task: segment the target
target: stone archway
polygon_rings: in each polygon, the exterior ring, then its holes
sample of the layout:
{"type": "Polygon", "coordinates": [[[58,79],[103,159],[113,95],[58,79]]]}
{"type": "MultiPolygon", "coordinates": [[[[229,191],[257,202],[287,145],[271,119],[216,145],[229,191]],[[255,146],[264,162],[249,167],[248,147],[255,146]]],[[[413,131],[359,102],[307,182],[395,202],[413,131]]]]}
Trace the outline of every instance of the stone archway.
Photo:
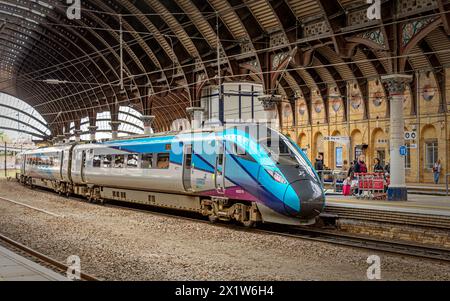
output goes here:
{"type": "MultiPolygon", "coordinates": [[[[420,164],[419,168],[423,171],[420,176],[420,181],[424,183],[433,183],[433,179],[432,166],[436,160],[435,157],[439,158],[443,156],[438,150],[439,146],[439,143],[445,143],[440,141],[439,142],[437,131],[434,125],[428,124],[423,126],[421,131],[420,138],[420,164]]],[[[443,161],[441,166],[444,166],[443,161]]]]}
{"type": "Polygon", "coordinates": [[[350,156],[351,160],[357,160],[357,155],[360,153],[356,149],[358,145],[362,145],[363,140],[361,139],[363,138],[362,135],[361,131],[357,129],[356,129],[351,132],[351,146],[349,151],[351,152],[350,156]]]}
{"type": "Polygon", "coordinates": [[[313,145],[311,157],[314,160],[320,154],[326,155],[325,154],[324,141],[324,137],[322,133],[321,132],[317,132],[314,136],[313,143],[313,145]]]}
{"type": "Polygon", "coordinates": [[[297,140],[297,143],[301,149],[305,152],[306,155],[310,155],[308,153],[308,139],[306,134],[301,132],[297,140]]]}
{"type": "MultiPolygon", "coordinates": [[[[344,158],[343,153],[343,146],[337,143],[329,141],[328,144],[329,162],[328,160],[330,169],[335,169],[342,168],[344,158]],[[340,158],[337,158],[337,154],[336,152],[339,147],[341,151],[340,158]]],[[[332,136],[339,136],[342,134],[337,130],[335,130],[332,134],[332,136]]]]}
{"type": "Polygon", "coordinates": [[[372,132],[369,149],[367,161],[369,165],[374,164],[374,159],[378,157],[381,161],[382,166],[385,166],[389,159],[389,143],[387,135],[382,128],[375,128],[372,132]]]}

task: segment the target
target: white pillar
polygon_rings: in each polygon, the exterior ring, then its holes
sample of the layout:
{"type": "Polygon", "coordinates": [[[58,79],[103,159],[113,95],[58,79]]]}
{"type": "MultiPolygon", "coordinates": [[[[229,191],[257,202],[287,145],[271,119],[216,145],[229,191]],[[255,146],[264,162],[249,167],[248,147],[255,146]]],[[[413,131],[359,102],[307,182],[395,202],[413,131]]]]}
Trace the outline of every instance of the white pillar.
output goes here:
{"type": "Polygon", "coordinates": [[[79,142],[81,141],[81,137],[82,131],[80,130],[75,130],[75,142],[79,142]]]}
{"type": "Polygon", "coordinates": [[[404,95],[405,87],[412,79],[412,75],[395,74],[391,75],[383,76],[381,78],[388,88],[390,99],[390,185],[388,189],[388,200],[395,201],[407,201],[407,191],[405,177],[405,157],[400,154],[400,147],[404,145],[404,118],[403,113],[404,95]]]}
{"type": "Polygon", "coordinates": [[[112,133],[112,139],[117,139],[118,137],[118,130],[121,123],[122,122],[116,121],[112,121],[108,124],[110,124],[112,133]]]}
{"type": "Polygon", "coordinates": [[[95,141],[96,139],[95,134],[96,136],[96,132],[98,128],[97,126],[89,126],[88,130],[89,130],[90,137],[90,141],[95,141]]]}
{"type": "Polygon", "coordinates": [[[65,132],[67,133],[64,133],[65,138],[64,139],[64,143],[67,144],[65,143],[70,143],[70,141],[71,133],[69,132],[65,132]]]}
{"type": "Polygon", "coordinates": [[[144,134],[146,135],[150,135],[154,133],[153,128],[152,130],[152,125],[156,117],[151,115],[145,115],[141,117],[141,119],[144,125],[144,134]]]}
{"type": "Polygon", "coordinates": [[[200,107],[190,107],[186,109],[186,110],[191,119],[191,129],[196,130],[196,129],[200,129],[202,126],[204,109],[200,107]]]}
{"type": "Polygon", "coordinates": [[[261,103],[265,112],[266,118],[265,122],[266,122],[268,127],[276,129],[279,129],[280,121],[278,114],[277,106],[281,101],[281,96],[277,95],[263,95],[265,96],[258,97],[258,99],[261,103]]]}

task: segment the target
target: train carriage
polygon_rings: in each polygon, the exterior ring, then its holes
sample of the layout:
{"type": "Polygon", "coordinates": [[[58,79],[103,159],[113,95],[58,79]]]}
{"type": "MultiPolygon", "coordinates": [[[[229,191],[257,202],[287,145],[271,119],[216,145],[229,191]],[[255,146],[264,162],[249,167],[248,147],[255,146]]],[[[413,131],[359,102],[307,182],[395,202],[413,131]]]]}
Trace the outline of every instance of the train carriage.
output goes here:
{"type": "Polygon", "coordinates": [[[50,188],[60,193],[82,195],[93,201],[103,201],[109,199],[198,212],[207,216],[212,220],[237,220],[248,226],[260,221],[287,224],[311,224],[324,207],[324,195],[320,180],[307,158],[298,147],[288,138],[273,130],[268,130],[268,135],[261,136],[250,133],[247,128],[229,127],[210,130],[188,131],[147,136],[131,137],[98,143],[62,145],[26,152],[21,155],[25,163],[20,176],[22,183],[50,188]]]}

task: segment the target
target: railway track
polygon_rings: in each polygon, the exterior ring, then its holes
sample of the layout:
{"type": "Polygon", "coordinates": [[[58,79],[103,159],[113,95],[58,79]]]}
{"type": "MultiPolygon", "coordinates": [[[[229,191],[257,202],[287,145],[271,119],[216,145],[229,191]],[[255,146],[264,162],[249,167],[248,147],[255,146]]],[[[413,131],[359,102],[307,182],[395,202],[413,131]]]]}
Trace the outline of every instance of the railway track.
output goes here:
{"type": "MultiPolygon", "coordinates": [[[[265,224],[255,228],[247,228],[236,224],[220,223],[216,223],[215,226],[230,228],[235,230],[274,235],[327,243],[344,246],[395,254],[441,261],[450,263],[450,249],[448,249],[396,240],[390,240],[388,241],[372,237],[362,236],[339,232],[336,230],[328,230],[300,227],[292,227],[272,225],[265,224]]],[[[196,222],[211,223],[204,218],[191,214],[178,214],[163,212],[163,210],[154,211],[149,208],[145,209],[139,208],[120,202],[120,204],[116,203],[112,204],[107,202],[105,206],[128,210],[155,214],[170,217],[174,217],[196,222]]]]}
{"type": "MultiPolygon", "coordinates": [[[[247,228],[239,225],[219,222],[213,225],[216,226],[230,228],[240,231],[282,236],[338,245],[399,255],[436,260],[450,263],[450,249],[448,249],[396,240],[385,240],[372,237],[344,233],[334,230],[328,230],[300,227],[292,227],[264,224],[254,228],[247,228]]],[[[144,205],[115,201],[109,201],[102,206],[145,213],[149,213],[172,218],[178,218],[194,222],[211,223],[206,219],[198,214],[144,205]]],[[[86,201],[82,198],[74,196],[69,198],[76,201],[86,201]]]]}
{"type": "MultiPolygon", "coordinates": [[[[58,273],[65,276],[69,267],[60,262],[39,252],[28,247],[0,233],[0,244],[13,252],[41,265],[58,273]]],[[[100,279],[85,273],[81,272],[80,275],[82,281],[99,281],[100,279]]]]}
{"type": "Polygon", "coordinates": [[[446,216],[429,214],[392,211],[376,209],[354,208],[344,208],[346,207],[328,205],[325,210],[325,213],[336,215],[342,218],[372,221],[392,223],[405,225],[429,227],[450,230],[450,216],[446,216]]]}

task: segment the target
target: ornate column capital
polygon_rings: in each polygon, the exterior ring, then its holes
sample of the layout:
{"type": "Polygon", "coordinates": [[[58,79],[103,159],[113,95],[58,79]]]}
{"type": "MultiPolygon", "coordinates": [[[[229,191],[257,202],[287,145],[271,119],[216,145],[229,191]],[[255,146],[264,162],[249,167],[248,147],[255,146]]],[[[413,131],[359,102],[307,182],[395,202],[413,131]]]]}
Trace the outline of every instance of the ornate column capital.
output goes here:
{"type": "Polygon", "coordinates": [[[116,121],[111,121],[109,124],[111,128],[112,131],[118,131],[119,127],[121,123],[122,122],[116,121]]]}
{"type": "Polygon", "coordinates": [[[200,107],[188,107],[187,109],[186,107],[186,111],[191,117],[197,112],[201,112],[202,114],[205,110],[204,108],[200,107]]]}
{"type": "Polygon", "coordinates": [[[406,85],[410,83],[412,80],[412,75],[400,74],[391,74],[393,75],[389,75],[381,76],[381,80],[383,84],[385,84],[389,92],[390,96],[397,95],[403,95],[406,88],[406,85]]]}
{"type": "Polygon", "coordinates": [[[265,111],[269,111],[277,109],[276,108],[277,104],[281,102],[281,96],[279,95],[265,95],[258,97],[258,99],[261,103],[265,111]]]}
{"type": "Polygon", "coordinates": [[[98,128],[98,126],[89,126],[88,128],[89,134],[95,134],[98,128]]]}
{"type": "Polygon", "coordinates": [[[156,117],[152,115],[145,115],[141,116],[141,118],[142,123],[143,121],[144,127],[150,127],[154,121],[156,117]]]}

